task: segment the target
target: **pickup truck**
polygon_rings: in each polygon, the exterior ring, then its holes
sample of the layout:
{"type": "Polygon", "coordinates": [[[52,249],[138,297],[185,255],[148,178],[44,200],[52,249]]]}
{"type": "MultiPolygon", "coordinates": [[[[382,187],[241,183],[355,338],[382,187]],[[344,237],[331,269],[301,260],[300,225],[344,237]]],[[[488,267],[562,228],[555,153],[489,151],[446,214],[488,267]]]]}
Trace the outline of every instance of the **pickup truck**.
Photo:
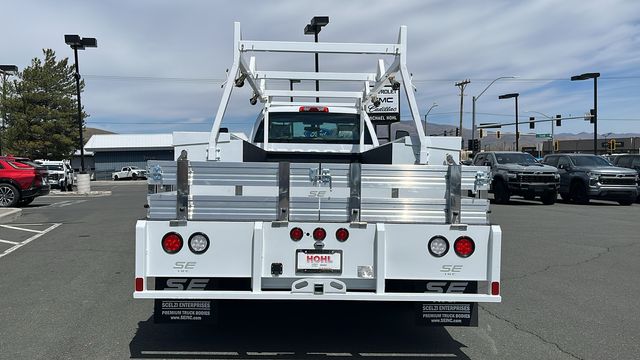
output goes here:
{"type": "Polygon", "coordinates": [[[139,168],[135,166],[126,166],[119,171],[112,173],[112,178],[114,181],[126,179],[138,180],[139,179],[147,179],[147,174],[146,170],[139,168]]]}
{"type": "Polygon", "coordinates": [[[35,160],[34,162],[43,166],[48,170],[48,182],[50,186],[60,188],[61,191],[72,191],[75,183],[75,178],[73,169],[71,168],[69,160],[54,161],[50,160],[35,160]]]}
{"type": "Polygon", "coordinates": [[[554,204],[557,198],[560,178],[557,169],[551,166],[540,164],[531,154],[516,152],[484,152],[476,154],[473,164],[477,166],[491,166],[491,185],[490,192],[493,192],[496,203],[508,203],[511,195],[523,196],[527,200],[532,200],[539,196],[544,205],[554,204]]]}
{"type": "Polygon", "coordinates": [[[560,183],[560,195],[564,201],[573,201],[580,204],[587,204],[592,199],[615,200],[621,205],[631,205],[636,199],[638,192],[638,174],[635,170],[614,166],[604,158],[596,155],[584,154],[556,154],[545,156],[544,163],[557,167],[561,178],[560,183]]]}

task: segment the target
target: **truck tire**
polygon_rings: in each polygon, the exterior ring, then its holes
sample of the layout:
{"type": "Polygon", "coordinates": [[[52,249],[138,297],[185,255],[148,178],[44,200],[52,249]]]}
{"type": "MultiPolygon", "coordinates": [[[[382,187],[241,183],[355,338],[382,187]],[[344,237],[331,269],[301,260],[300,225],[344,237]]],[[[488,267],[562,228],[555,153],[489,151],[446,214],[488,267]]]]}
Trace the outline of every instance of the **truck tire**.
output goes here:
{"type": "Polygon", "coordinates": [[[65,192],[67,188],[66,186],[66,182],[62,182],[60,185],[60,188],[61,192],[65,192]]]}
{"type": "Polygon", "coordinates": [[[135,180],[139,179],[138,178],[138,175],[135,173],[132,174],[132,179],[135,180]]]}
{"type": "Polygon", "coordinates": [[[582,183],[582,182],[576,181],[575,182],[571,184],[570,193],[571,197],[576,203],[581,204],[587,204],[589,203],[589,199],[586,186],[582,183]]]}
{"type": "Polygon", "coordinates": [[[114,175],[113,178],[114,181],[118,181],[119,177],[118,179],[118,175],[114,175]]]}
{"type": "Polygon", "coordinates": [[[67,184],[67,191],[73,191],[73,185],[71,184],[67,184]]]}
{"type": "Polygon", "coordinates": [[[555,191],[545,191],[541,196],[541,200],[543,204],[548,205],[554,205],[557,199],[557,192],[555,191]]]}
{"type": "Polygon", "coordinates": [[[618,203],[623,206],[630,206],[635,201],[631,198],[627,199],[619,200],[618,203]]]}
{"type": "Polygon", "coordinates": [[[19,192],[13,185],[5,183],[1,183],[0,186],[0,207],[14,207],[19,202],[20,196],[19,192]]]}
{"type": "Polygon", "coordinates": [[[508,204],[509,202],[509,197],[510,197],[508,189],[505,183],[501,180],[496,180],[493,189],[495,202],[499,204],[508,204]]]}

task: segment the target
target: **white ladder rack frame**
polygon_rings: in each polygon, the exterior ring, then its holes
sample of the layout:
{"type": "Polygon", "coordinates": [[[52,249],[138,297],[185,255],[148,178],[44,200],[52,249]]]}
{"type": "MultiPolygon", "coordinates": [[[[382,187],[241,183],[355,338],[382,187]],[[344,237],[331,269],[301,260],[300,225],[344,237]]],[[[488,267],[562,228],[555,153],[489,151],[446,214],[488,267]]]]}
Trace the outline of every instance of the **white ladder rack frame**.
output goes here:
{"type": "MultiPolygon", "coordinates": [[[[253,91],[255,98],[267,106],[285,103],[273,101],[273,97],[320,97],[352,100],[351,102],[337,103],[332,105],[355,107],[361,114],[364,125],[369,129],[375,146],[379,146],[374,128],[365,110],[367,104],[377,98],[377,94],[388,81],[398,81],[403,85],[410,111],[418,133],[420,152],[418,160],[419,164],[428,164],[430,141],[424,132],[415,96],[411,78],[406,65],[407,41],[407,27],[401,25],[397,44],[305,42],[253,41],[242,39],[240,23],[234,22],[233,63],[228,73],[219,107],[218,107],[210,135],[207,159],[217,161],[217,142],[221,125],[236,79],[243,77],[253,91]],[[255,57],[251,56],[248,63],[244,56],[245,52],[323,53],[330,54],[373,54],[394,56],[394,62],[386,69],[383,60],[379,58],[375,73],[304,72],[297,72],[256,70],[255,57]],[[297,90],[266,90],[266,80],[311,80],[360,82],[364,84],[362,91],[319,91],[297,90]],[[398,73],[401,79],[395,80],[398,73]],[[373,87],[368,86],[373,82],[373,87]]],[[[364,146],[364,126],[361,126],[360,146],[364,146]]],[[[306,102],[289,102],[288,105],[308,104],[306,102]]]]}

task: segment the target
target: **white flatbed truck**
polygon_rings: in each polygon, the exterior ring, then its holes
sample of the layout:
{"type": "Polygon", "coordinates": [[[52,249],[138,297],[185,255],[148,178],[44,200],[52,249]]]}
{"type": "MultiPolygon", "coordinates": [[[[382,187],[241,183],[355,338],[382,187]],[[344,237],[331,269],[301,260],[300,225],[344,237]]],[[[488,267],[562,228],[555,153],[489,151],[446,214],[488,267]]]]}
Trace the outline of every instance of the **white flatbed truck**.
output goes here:
{"type": "Polygon", "coordinates": [[[216,300],[362,301],[409,302],[417,304],[417,319],[426,324],[469,326],[477,325],[477,303],[500,302],[501,229],[488,221],[488,167],[460,166],[460,137],[425,137],[406,63],[406,27],[401,27],[397,43],[379,44],[252,41],[242,39],[239,22],[234,25],[234,62],[228,74],[208,144],[182,152],[177,161],[148,161],[148,216],[136,224],[135,299],[156,299],[155,317],[156,321],[207,320],[216,300]],[[255,55],[266,52],[340,54],[371,54],[394,57],[390,67],[380,58],[373,72],[297,72],[257,70],[255,55]],[[417,132],[416,140],[406,137],[381,145],[366,110],[370,104],[379,104],[378,93],[386,84],[397,90],[402,85],[417,132]],[[248,141],[220,128],[233,89],[246,83],[253,92],[251,102],[264,104],[248,141]],[[294,79],[344,82],[363,86],[361,91],[327,91],[279,90],[272,84],[294,79]],[[312,102],[315,97],[332,101],[312,102]]]}

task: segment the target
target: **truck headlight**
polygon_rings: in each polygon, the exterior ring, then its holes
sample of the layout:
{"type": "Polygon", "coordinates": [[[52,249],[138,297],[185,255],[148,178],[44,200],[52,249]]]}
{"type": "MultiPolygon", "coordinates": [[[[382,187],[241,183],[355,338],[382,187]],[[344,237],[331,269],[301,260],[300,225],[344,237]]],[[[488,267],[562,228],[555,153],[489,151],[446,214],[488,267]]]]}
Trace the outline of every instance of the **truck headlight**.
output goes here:
{"type": "Polygon", "coordinates": [[[554,175],[555,180],[559,180],[560,178],[560,174],[556,173],[554,175]]]}
{"type": "Polygon", "coordinates": [[[507,175],[509,178],[517,178],[518,174],[519,173],[513,172],[508,172],[507,175]]]}
{"type": "Polygon", "coordinates": [[[597,180],[595,181],[599,180],[600,175],[595,173],[589,172],[586,173],[586,174],[590,179],[591,180],[597,180]]]}

